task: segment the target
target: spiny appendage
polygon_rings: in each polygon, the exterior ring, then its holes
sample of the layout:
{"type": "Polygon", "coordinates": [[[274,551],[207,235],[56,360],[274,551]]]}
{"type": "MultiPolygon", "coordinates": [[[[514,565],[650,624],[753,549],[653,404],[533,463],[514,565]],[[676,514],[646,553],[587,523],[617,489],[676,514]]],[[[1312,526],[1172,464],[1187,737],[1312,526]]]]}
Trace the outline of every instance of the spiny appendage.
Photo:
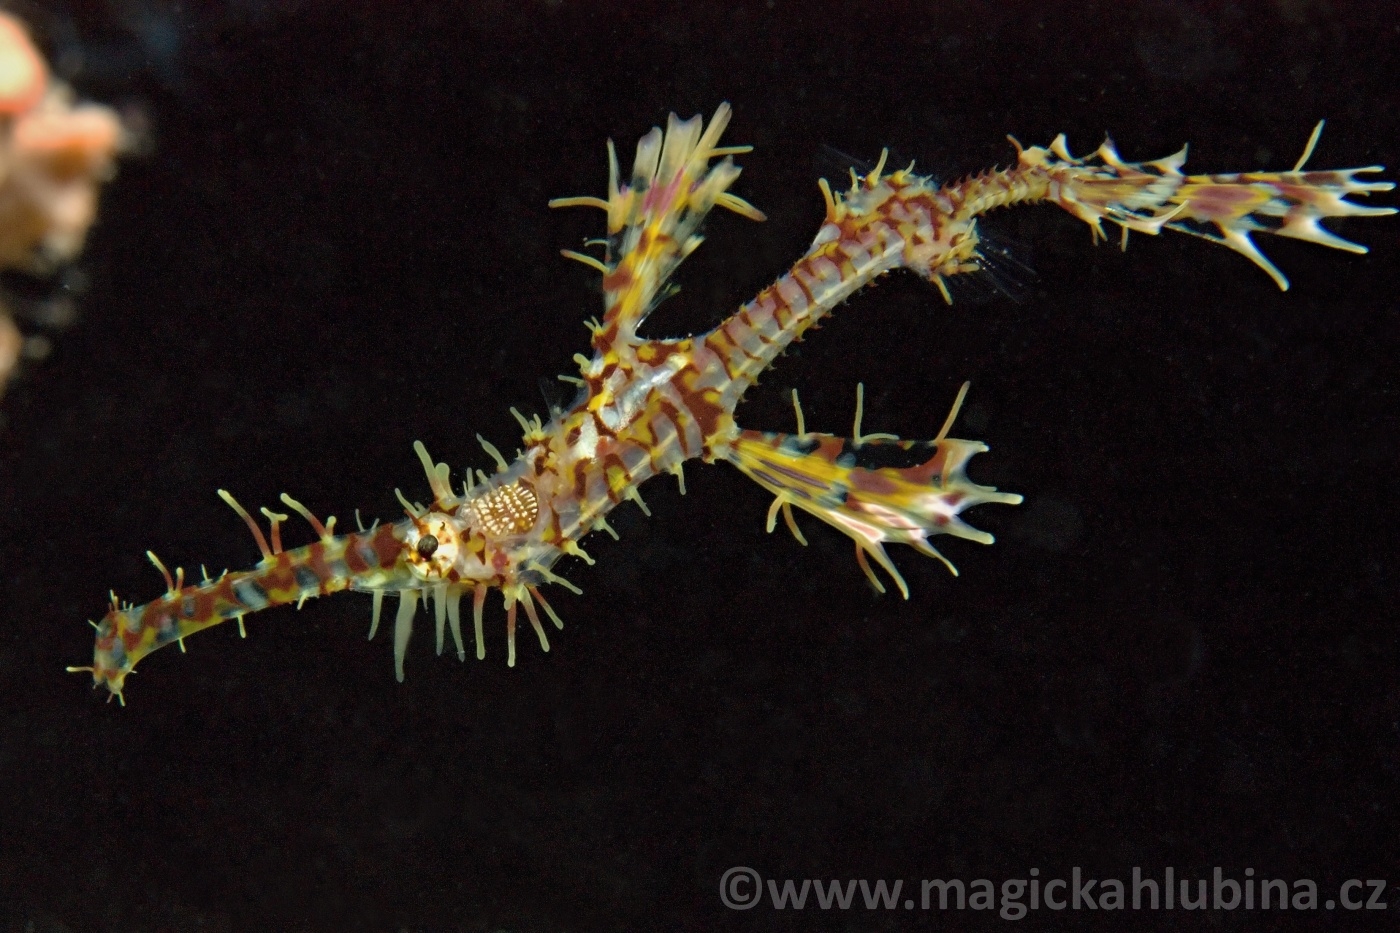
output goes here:
{"type": "Polygon", "coordinates": [[[608,198],[574,197],[551,200],[550,207],[591,206],[607,211],[608,240],[588,243],[606,246],[605,260],[567,249],[563,253],[604,273],[605,323],[616,321],[621,332],[630,339],[656,303],[677,265],[703,241],[697,227],[715,204],[754,220],[764,220],[762,212],[727,190],[742,172],[731,156],[752,150],[750,146],[717,146],[732,113],[728,103],[720,104],[707,129],[699,115],[683,121],[671,113],[665,133],[654,127],[638,144],[630,182],[620,186],[617,156],[611,140],[608,145],[610,172],[608,198]],[[709,160],[722,157],[722,161],[711,168],[709,160]]]}
{"type": "MultiPolygon", "coordinates": [[[[393,638],[395,677],[401,683],[405,678],[405,659],[420,598],[425,607],[431,602],[434,608],[436,653],[440,656],[444,653],[446,632],[450,631],[459,661],[466,661],[466,650],[461,628],[460,601],[468,591],[472,591],[475,647],[477,660],[485,659],[484,616],[485,601],[491,587],[501,585],[507,616],[507,660],[510,667],[515,667],[517,606],[523,603],[527,617],[536,633],[543,651],[549,652],[549,642],[534,605],[537,601],[558,629],[563,630],[563,622],[539,589],[540,582],[558,583],[576,594],[581,591],[567,580],[552,573],[548,568],[526,566],[520,576],[539,582],[525,582],[521,578],[512,583],[450,583],[442,581],[415,588],[400,588],[393,638]]],[[[374,639],[379,626],[386,587],[372,589],[373,602],[369,639],[374,639]]],[[[421,542],[427,535],[417,538],[421,542]]]]}
{"type": "Polygon", "coordinates": [[[960,512],[982,503],[1019,504],[1023,497],[970,482],[965,473],[970,457],[988,449],[983,443],[947,437],[968,387],[964,385],[940,433],[933,441],[905,441],[888,434],[860,434],[861,398],[859,391],[855,426],[852,439],[807,431],[799,406],[797,435],[742,431],[725,454],[725,458],[776,496],[768,516],[768,531],[773,531],[779,510],[797,540],[806,543],[792,516],[791,505],[811,513],[854,539],[858,564],[879,592],[885,588],[865,558],[870,555],[889,573],[907,600],[910,590],[883,547],[885,542],[903,543],[943,562],[955,575],[957,569],[927,541],[931,535],[948,534],[990,545],[994,540],[991,534],[970,527],[960,517],[960,512]],[[933,451],[929,458],[911,467],[861,466],[924,451],[933,451]]]}
{"type": "Polygon", "coordinates": [[[279,524],[289,516],[262,509],[271,522],[270,542],[249,514],[223,489],[219,495],[249,524],[263,558],[253,570],[230,573],[226,571],[212,580],[206,572],[200,584],[185,586],[183,568],[177,568],[174,577],[153,553],[147,552],[152,563],[162,572],[167,592],[155,601],[140,606],[120,602],[113,593],[110,610],[97,624],[93,665],[67,668],[93,674],[94,685],[106,686],[110,694],[122,700],[124,680],[138,662],[152,651],[176,641],[184,650],[184,637],[230,619],[236,619],[243,634],[243,616],[274,606],[303,603],[306,599],[356,586],[391,586],[403,546],[392,526],[379,527],[346,536],[333,536],[334,516],[322,524],[300,503],[284,494],[281,501],[307,519],[319,536],[315,543],[289,551],[283,551],[279,524]]]}
{"type": "MultiPolygon", "coordinates": [[[[473,617],[477,660],[485,659],[484,618],[485,599],[491,587],[483,582],[471,587],[456,584],[438,583],[430,587],[400,590],[393,638],[395,675],[398,682],[405,681],[405,660],[419,601],[434,605],[436,652],[441,657],[445,647],[445,631],[450,629],[459,662],[466,660],[466,651],[461,629],[460,601],[469,588],[473,594],[473,617]]],[[[536,600],[559,630],[563,628],[563,622],[539,590],[537,585],[518,583],[503,587],[507,617],[507,665],[514,668],[516,657],[516,606],[523,603],[529,620],[538,637],[543,651],[549,651],[549,643],[535,607],[536,600]]],[[[379,627],[384,589],[375,589],[373,593],[372,619],[368,639],[373,639],[379,627]]]]}
{"type": "Polygon", "coordinates": [[[1197,235],[1241,253],[1270,275],[1281,289],[1288,289],[1288,279],[1255,247],[1250,234],[1260,232],[1300,239],[1355,253],[1367,253],[1367,247],[1338,237],[1318,223],[1328,217],[1377,216],[1395,213],[1395,208],[1362,206],[1345,198],[1392,190],[1394,183],[1358,180],[1358,176],[1383,171],[1383,166],[1317,171],[1303,171],[1325,124],[1319,121],[1295,166],[1288,172],[1223,174],[1184,176],[1180,170],[1186,159],[1186,147],[1171,156],[1145,163],[1123,162],[1109,139],[1092,156],[1079,160],[1070,155],[1062,133],[1047,150],[1037,147],[1020,151],[1020,166],[1042,169],[1060,182],[1055,202],[1091,226],[1096,240],[1103,236],[1102,219],[1121,225],[1124,247],[1129,229],[1154,234],[1165,228],[1197,235]],[[1218,232],[1205,232],[1196,225],[1208,225],[1218,232]]]}

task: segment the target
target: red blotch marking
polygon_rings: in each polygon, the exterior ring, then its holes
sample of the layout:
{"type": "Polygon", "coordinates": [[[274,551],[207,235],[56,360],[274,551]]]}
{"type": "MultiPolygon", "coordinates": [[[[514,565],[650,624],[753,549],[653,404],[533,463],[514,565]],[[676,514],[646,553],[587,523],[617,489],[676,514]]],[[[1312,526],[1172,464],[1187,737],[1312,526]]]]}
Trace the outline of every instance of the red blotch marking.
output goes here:
{"type": "Polygon", "coordinates": [[[267,593],[270,601],[275,604],[285,602],[292,593],[299,591],[292,568],[291,557],[284,552],[275,556],[275,565],[253,578],[267,593]]]}
{"type": "Polygon", "coordinates": [[[393,532],[393,526],[387,525],[380,527],[375,533],[371,541],[372,547],[380,562],[379,569],[390,569],[396,564],[397,560],[403,549],[403,544],[395,536],[393,532]]]}
{"type": "Polygon", "coordinates": [[[1250,211],[1253,205],[1262,204],[1267,198],[1254,188],[1232,186],[1214,186],[1192,193],[1189,204],[1189,211],[1197,216],[1205,215],[1213,219],[1219,217],[1242,216],[1250,211]]]}
{"type": "Polygon", "coordinates": [[[852,489],[856,491],[878,495],[887,495],[897,493],[900,487],[894,480],[876,471],[860,469],[853,469],[849,476],[852,489]]]}
{"type": "Polygon", "coordinates": [[[333,573],[325,558],[326,550],[324,543],[320,542],[314,542],[305,549],[306,557],[303,565],[314,573],[320,582],[322,590],[328,582],[332,579],[333,573]]]}
{"type": "Polygon", "coordinates": [[[603,277],[603,285],[605,292],[621,291],[628,287],[634,278],[629,268],[620,266],[603,277]]]}
{"type": "Polygon", "coordinates": [[[364,539],[362,535],[352,534],[347,536],[344,559],[347,566],[354,574],[358,575],[370,569],[360,555],[360,546],[364,539]]]}
{"type": "Polygon", "coordinates": [[[194,617],[184,621],[191,624],[208,624],[216,615],[216,599],[215,594],[212,590],[196,591],[193,595],[194,601],[194,617]]]}

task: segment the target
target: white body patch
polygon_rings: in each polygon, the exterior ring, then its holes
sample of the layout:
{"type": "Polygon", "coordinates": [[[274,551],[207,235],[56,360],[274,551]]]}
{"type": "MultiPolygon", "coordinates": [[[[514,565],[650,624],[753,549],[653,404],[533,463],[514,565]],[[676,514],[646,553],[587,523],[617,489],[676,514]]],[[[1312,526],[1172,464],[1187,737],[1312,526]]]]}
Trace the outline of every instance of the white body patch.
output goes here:
{"type": "MultiPolygon", "coordinates": [[[[613,404],[602,407],[599,411],[599,417],[610,430],[619,431],[632,423],[644,409],[648,396],[659,386],[669,383],[684,366],[685,362],[678,353],[669,357],[662,366],[654,367],[639,365],[635,371],[635,377],[617,397],[613,404]]],[[[614,378],[621,377],[619,372],[614,378]]],[[[609,388],[613,381],[610,377],[609,388]]]]}

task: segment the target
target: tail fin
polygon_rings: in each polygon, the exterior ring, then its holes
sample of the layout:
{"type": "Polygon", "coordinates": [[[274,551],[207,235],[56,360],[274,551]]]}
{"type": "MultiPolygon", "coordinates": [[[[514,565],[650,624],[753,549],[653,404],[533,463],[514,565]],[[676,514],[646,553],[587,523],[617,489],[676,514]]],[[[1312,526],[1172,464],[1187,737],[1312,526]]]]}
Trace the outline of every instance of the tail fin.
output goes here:
{"type": "Polygon", "coordinates": [[[772,532],[780,508],[791,532],[805,545],[790,510],[794,505],[816,516],[854,539],[858,563],[877,590],[885,590],[865,559],[868,553],[894,580],[907,600],[909,589],[884,549],[884,542],[903,543],[940,560],[956,575],[956,568],[927,541],[933,535],[948,534],[990,545],[994,536],[965,524],[959,513],[981,503],[1020,504],[1023,496],[972,483],[964,473],[969,458],[988,449],[983,443],[946,437],[966,391],[966,384],[937,439],[930,441],[906,441],[887,435],[860,435],[860,400],[852,439],[805,431],[799,407],[799,434],[741,431],[723,456],[776,497],[768,516],[768,530],[772,532]],[[905,460],[928,451],[928,459],[907,468],[872,465],[896,457],[905,460]]]}
{"type": "Polygon", "coordinates": [[[320,540],[293,550],[282,549],[280,525],[289,516],[261,509],[271,522],[271,542],[243,507],[226,490],[218,490],[222,498],[246,521],[264,557],[253,569],[209,577],[206,571],[200,584],[185,586],[183,569],[177,567],[174,576],[152,551],[146,554],[165,579],[166,594],[141,606],[123,603],[112,593],[110,609],[99,623],[92,623],[96,633],[93,665],[68,667],[68,671],[92,673],[94,686],[103,686],[124,705],[124,682],[145,655],[174,642],[184,650],[184,637],[233,619],[243,634],[245,616],[270,608],[294,603],[299,606],[310,598],[354,588],[376,593],[371,636],[378,622],[383,591],[393,590],[401,593],[400,623],[396,631],[396,664],[402,681],[402,654],[419,594],[418,582],[403,566],[404,532],[398,525],[376,525],[367,530],[340,536],[334,535],[335,517],[321,523],[302,504],[284,494],[281,500],[308,520],[320,540]]]}
{"type": "Polygon", "coordinates": [[[1367,247],[1339,237],[1319,224],[1328,217],[1377,216],[1395,213],[1396,208],[1362,206],[1345,198],[1392,190],[1392,182],[1359,180],[1358,176],[1383,171],[1381,166],[1321,171],[1303,171],[1325,124],[1319,122],[1292,171],[1183,176],[1186,148],[1165,158],[1143,163],[1122,162],[1112,142],[1106,140],[1092,156],[1074,159],[1060,134],[1047,149],[1036,147],[1020,151],[1020,165],[1042,167],[1060,183],[1049,198],[1092,227],[1096,238],[1103,236],[1101,222],[1105,219],[1122,227],[1124,245],[1129,229],[1154,234],[1165,228],[1197,235],[1241,253],[1269,274],[1282,290],[1288,289],[1288,279],[1257,248],[1250,236],[1258,231],[1305,240],[1354,253],[1367,253],[1367,247]]]}

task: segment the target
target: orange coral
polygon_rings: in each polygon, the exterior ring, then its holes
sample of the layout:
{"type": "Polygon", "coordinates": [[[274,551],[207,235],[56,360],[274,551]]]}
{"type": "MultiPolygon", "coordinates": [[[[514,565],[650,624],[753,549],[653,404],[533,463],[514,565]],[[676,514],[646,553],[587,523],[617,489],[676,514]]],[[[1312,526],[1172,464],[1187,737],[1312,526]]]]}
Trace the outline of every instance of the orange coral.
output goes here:
{"type": "MultiPolygon", "coordinates": [[[[98,186],[112,175],[114,159],[124,145],[125,135],[120,119],[110,108],[92,104],[74,105],[70,88],[53,78],[22,23],[0,11],[0,268],[17,268],[41,273],[75,257],[81,250],[87,232],[96,217],[98,186]]],[[[0,391],[20,358],[20,338],[7,310],[0,306],[0,391]]]]}

